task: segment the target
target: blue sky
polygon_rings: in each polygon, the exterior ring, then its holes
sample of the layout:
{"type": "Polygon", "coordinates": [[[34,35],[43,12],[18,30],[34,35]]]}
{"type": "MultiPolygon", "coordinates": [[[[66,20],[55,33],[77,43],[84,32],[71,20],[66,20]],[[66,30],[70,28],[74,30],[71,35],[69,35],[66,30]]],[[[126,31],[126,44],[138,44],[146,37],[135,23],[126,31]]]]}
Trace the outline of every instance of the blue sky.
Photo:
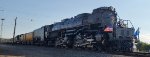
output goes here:
{"type": "Polygon", "coordinates": [[[117,9],[116,10],[119,16],[123,19],[127,19],[131,20],[135,28],[140,27],[141,35],[140,33],[141,41],[142,41],[150,43],[150,35],[149,31],[150,27],[149,28],[150,22],[149,24],[150,18],[149,20],[150,14],[150,0],[0,0],[0,10],[4,10],[4,12],[0,11],[0,18],[5,18],[4,25],[3,37],[6,38],[11,38],[13,33],[14,20],[16,16],[18,17],[17,24],[17,29],[16,34],[26,33],[38,28],[44,25],[46,25],[51,24],[55,22],[59,22],[61,20],[65,18],[69,18],[81,13],[91,13],[93,9],[104,6],[112,6],[117,9]]]}

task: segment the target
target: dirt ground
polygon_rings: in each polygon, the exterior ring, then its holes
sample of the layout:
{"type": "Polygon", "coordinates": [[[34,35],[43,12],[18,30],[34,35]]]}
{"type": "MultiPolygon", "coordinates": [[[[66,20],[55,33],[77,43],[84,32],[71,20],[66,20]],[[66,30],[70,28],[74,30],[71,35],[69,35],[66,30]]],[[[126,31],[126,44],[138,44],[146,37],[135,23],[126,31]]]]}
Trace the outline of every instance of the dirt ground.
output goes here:
{"type": "Polygon", "coordinates": [[[133,57],[131,56],[117,55],[115,55],[103,53],[91,51],[80,50],[70,49],[64,49],[49,47],[42,47],[34,46],[20,45],[10,45],[0,44],[0,57],[133,57]]]}

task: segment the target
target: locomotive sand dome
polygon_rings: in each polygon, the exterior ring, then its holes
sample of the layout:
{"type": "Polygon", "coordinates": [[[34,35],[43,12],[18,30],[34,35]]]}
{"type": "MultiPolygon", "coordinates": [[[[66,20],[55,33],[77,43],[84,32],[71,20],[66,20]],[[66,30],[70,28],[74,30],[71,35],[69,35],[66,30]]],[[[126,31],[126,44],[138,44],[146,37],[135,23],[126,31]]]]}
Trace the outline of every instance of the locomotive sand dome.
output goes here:
{"type": "MultiPolygon", "coordinates": [[[[83,13],[78,15],[71,18],[68,18],[64,19],[60,22],[55,23],[51,25],[47,25],[35,30],[32,32],[33,36],[33,40],[29,42],[32,42],[32,44],[39,45],[53,46],[58,47],[76,48],[81,48],[85,49],[88,48],[101,51],[123,51],[132,52],[133,50],[134,41],[133,43],[134,36],[133,35],[134,31],[134,27],[128,27],[128,25],[129,20],[123,20],[117,18],[117,14],[114,8],[112,7],[99,7],[101,8],[94,9],[92,13],[83,13]],[[127,23],[127,24],[123,23],[126,21],[127,23]]],[[[22,39],[24,34],[22,34],[20,38],[23,40],[18,39],[17,41],[18,42],[19,42],[22,44],[24,44],[24,42],[21,42],[22,41],[28,42],[27,41],[22,39]]],[[[16,37],[18,38],[18,36],[16,37]]]]}

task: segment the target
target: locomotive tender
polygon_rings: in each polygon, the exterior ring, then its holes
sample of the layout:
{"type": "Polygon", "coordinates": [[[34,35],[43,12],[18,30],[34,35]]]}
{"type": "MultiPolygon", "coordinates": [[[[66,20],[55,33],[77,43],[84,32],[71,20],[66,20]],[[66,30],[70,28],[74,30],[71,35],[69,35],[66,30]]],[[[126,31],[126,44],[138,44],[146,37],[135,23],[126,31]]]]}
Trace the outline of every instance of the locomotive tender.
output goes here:
{"type": "Polygon", "coordinates": [[[92,13],[83,13],[71,18],[68,18],[64,19],[60,22],[55,23],[50,25],[46,25],[33,31],[33,32],[28,33],[19,35],[16,36],[15,41],[18,44],[24,44],[41,45],[59,47],[76,48],[81,48],[85,49],[85,48],[97,50],[102,51],[123,51],[132,52],[133,50],[134,41],[133,43],[134,38],[133,33],[134,35],[134,27],[128,27],[128,22],[127,24],[123,23],[126,21],[117,18],[117,14],[114,8],[112,7],[99,7],[101,8],[94,9],[92,13]]]}

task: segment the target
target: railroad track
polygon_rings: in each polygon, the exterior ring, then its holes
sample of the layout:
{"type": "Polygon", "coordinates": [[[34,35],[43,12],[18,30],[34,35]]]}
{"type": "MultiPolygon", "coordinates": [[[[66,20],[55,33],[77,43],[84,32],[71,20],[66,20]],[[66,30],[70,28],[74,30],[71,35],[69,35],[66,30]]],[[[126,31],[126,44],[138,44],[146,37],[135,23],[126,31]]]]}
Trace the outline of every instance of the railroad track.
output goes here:
{"type": "MultiPolygon", "coordinates": [[[[56,49],[58,51],[57,49],[62,50],[67,50],[77,52],[85,52],[83,51],[91,53],[91,51],[94,55],[95,53],[98,54],[96,53],[101,54],[108,54],[121,55],[129,56],[138,57],[150,57],[150,53],[146,53],[136,52],[100,52],[92,50],[86,49],[85,50],[81,49],[77,49],[63,48],[52,48],[54,51],[56,49]]],[[[22,46],[26,47],[24,46],[35,48],[43,48],[44,50],[44,47],[39,46],[41,47],[36,46],[26,45],[13,45],[21,48],[22,46]]],[[[8,45],[6,46],[11,46],[12,48],[12,45],[8,45]]],[[[29,49],[30,49],[30,48],[29,47],[29,49]]],[[[46,49],[47,49],[47,48],[46,47],[46,49]]]]}
{"type": "Polygon", "coordinates": [[[146,53],[136,52],[114,52],[110,54],[124,55],[129,56],[142,57],[150,57],[150,53],[146,53]]]}
{"type": "Polygon", "coordinates": [[[139,56],[142,57],[140,56],[145,57],[150,57],[150,53],[142,53],[138,52],[134,52],[132,53],[128,53],[131,55],[139,56]]]}

